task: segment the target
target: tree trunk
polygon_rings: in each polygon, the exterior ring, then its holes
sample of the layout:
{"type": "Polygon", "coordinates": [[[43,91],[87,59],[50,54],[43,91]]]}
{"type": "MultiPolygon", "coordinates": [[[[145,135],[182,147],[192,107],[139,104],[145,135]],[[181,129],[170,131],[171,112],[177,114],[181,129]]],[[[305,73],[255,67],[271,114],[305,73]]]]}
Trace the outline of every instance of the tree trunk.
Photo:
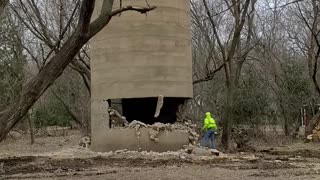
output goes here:
{"type": "Polygon", "coordinates": [[[84,126],[81,128],[81,132],[82,136],[89,136],[90,134],[90,124],[89,126],[90,119],[87,119],[82,121],[85,121],[84,126]]]}
{"type": "Polygon", "coordinates": [[[234,97],[233,99],[234,94],[234,90],[232,85],[231,87],[230,84],[227,88],[227,96],[226,103],[224,108],[223,123],[223,130],[222,137],[221,141],[222,145],[225,149],[229,149],[230,147],[230,139],[233,117],[233,109],[234,103],[233,105],[234,97]]]}
{"type": "Polygon", "coordinates": [[[65,43],[56,55],[54,55],[51,59],[42,69],[25,87],[18,97],[14,99],[8,108],[0,112],[0,142],[4,139],[10,130],[19,122],[32,106],[47,89],[48,87],[52,85],[57,78],[61,75],[64,70],[70,63],[74,59],[75,55],[79,52],[83,45],[87,43],[89,39],[96,35],[99,32],[109,23],[112,17],[122,12],[131,10],[132,11],[136,11],[142,13],[146,13],[157,8],[153,6],[145,8],[140,8],[131,6],[123,7],[117,10],[113,11],[112,10],[114,0],[105,0],[103,1],[101,13],[97,19],[91,22],[91,18],[95,4],[95,0],[83,0],[81,5],[79,18],[77,27],[75,31],[69,39],[65,43]]]}
{"type": "Polygon", "coordinates": [[[73,59],[82,47],[89,39],[88,33],[90,21],[94,6],[94,1],[88,0],[84,0],[81,9],[81,13],[78,28],[61,49],[51,60],[39,73],[36,77],[35,77],[26,85],[24,89],[18,97],[13,101],[9,107],[0,113],[0,142],[4,139],[10,130],[19,122],[32,106],[38,99],[47,89],[62,73],[67,66],[73,59]]]}
{"type": "Polygon", "coordinates": [[[84,43],[89,39],[81,37],[83,36],[79,33],[76,33],[66,44],[62,49],[43,69],[35,78],[31,80],[18,98],[14,100],[10,107],[5,110],[5,111],[0,113],[0,141],[2,141],[6,135],[10,130],[27,112],[31,107],[37,100],[46,90],[62,73],[65,68],[70,62],[76,54],[81,48],[84,43]]]}
{"type": "Polygon", "coordinates": [[[33,123],[32,116],[31,118],[32,114],[30,112],[27,118],[28,120],[29,128],[30,132],[31,144],[34,144],[35,142],[34,138],[33,123]]]}
{"type": "Polygon", "coordinates": [[[284,124],[283,124],[284,126],[285,136],[288,136],[290,134],[289,129],[289,125],[288,118],[285,111],[285,107],[283,105],[282,97],[280,97],[279,103],[282,114],[284,120],[284,124]]]}
{"type": "Polygon", "coordinates": [[[285,136],[289,136],[290,134],[288,122],[288,120],[286,117],[284,120],[284,124],[285,136]]]}

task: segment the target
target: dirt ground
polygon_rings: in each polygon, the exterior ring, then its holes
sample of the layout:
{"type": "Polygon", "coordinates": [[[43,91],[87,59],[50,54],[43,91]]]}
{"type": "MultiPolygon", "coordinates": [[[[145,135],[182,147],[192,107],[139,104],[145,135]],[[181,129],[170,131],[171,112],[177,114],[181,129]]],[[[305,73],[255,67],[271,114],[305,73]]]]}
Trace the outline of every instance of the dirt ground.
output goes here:
{"type": "Polygon", "coordinates": [[[291,144],[289,143],[283,143],[276,147],[270,147],[259,145],[259,151],[252,153],[241,152],[237,153],[227,154],[222,153],[219,157],[213,156],[208,157],[194,155],[185,153],[183,150],[176,152],[157,153],[153,152],[134,152],[126,151],[99,153],[93,152],[78,146],[80,136],[76,135],[65,137],[51,137],[37,138],[34,145],[31,146],[28,139],[13,140],[8,140],[0,144],[0,179],[20,179],[49,180],[56,179],[87,180],[91,179],[104,180],[113,179],[126,180],[130,179],[149,180],[168,180],[175,179],[179,180],[198,179],[207,180],[211,179],[230,180],[278,179],[281,180],[290,179],[295,180],[304,179],[320,179],[320,144],[295,142],[291,144]]]}

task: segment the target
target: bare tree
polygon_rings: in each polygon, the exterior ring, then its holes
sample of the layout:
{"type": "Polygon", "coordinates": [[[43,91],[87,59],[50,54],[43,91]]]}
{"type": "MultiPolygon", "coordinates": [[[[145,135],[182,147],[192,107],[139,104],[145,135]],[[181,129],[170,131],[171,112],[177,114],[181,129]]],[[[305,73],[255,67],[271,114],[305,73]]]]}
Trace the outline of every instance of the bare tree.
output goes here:
{"type": "MultiPolygon", "coordinates": [[[[318,81],[319,77],[318,70],[320,51],[320,40],[319,35],[320,31],[319,20],[320,11],[319,10],[320,6],[320,2],[316,0],[307,1],[295,2],[293,6],[288,9],[289,18],[288,19],[288,32],[291,45],[288,46],[294,46],[296,52],[300,52],[300,57],[307,62],[308,72],[309,77],[310,81],[313,85],[313,90],[317,95],[317,97],[313,96],[312,95],[312,99],[305,103],[311,103],[311,100],[314,101],[320,97],[320,86],[318,81]]],[[[308,134],[312,133],[313,126],[315,122],[310,122],[306,130],[308,134]]],[[[317,118],[311,118],[314,120],[317,118]]]]}
{"type": "Polygon", "coordinates": [[[247,0],[243,2],[236,0],[219,2],[224,5],[220,12],[213,12],[211,7],[213,6],[205,0],[202,0],[203,8],[203,14],[199,16],[200,13],[196,11],[196,6],[198,2],[192,2],[193,8],[192,13],[195,18],[195,21],[209,43],[208,46],[209,55],[207,56],[210,61],[211,58],[211,63],[206,63],[209,67],[205,76],[194,81],[194,84],[207,81],[212,80],[215,74],[221,70],[224,70],[225,75],[226,95],[226,99],[224,104],[223,121],[223,130],[222,143],[227,150],[229,147],[230,131],[231,131],[233,115],[233,97],[237,87],[241,70],[249,52],[253,47],[251,39],[252,39],[251,35],[253,31],[253,20],[256,0],[247,0]],[[241,33],[242,33],[245,25],[247,21],[247,34],[244,47],[243,49],[241,45],[243,41],[241,33]],[[225,25],[220,25],[216,22],[221,22],[216,16],[223,15],[226,11],[230,15],[224,15],[223,21],[229,22],[225,25]],[[207,21],[212,31],[209,31],[203,27],[203,20],[207,21]],[[229,34],[226,33],[227,31],[220,29],[227,27],[229,34]]]}
{"type": "Polygon", "coordinates": [[[307,58],[309,70],[310,77],[311,77],[316,90],[320,96],[320,88],[317,77],[318,69],[318,62],[320,54],[320,36],[319,38],[320,29],[319,25],[320,21],[320,5],[318,0],[312,0],[312,1],[304,3],[296,3],[296,9],[298,10],[297,17],[304,23],[307,28],[308,32],[308,37],[307,41],[309,42],[303,43],[308,46],[306,47],[307,51],[307,58]]]}
{"type": "MultiPolygon", "coordinates": [[[[24,48],[38,69],[40,71],[47,62],[49,58],[58,52],[65,40],[69,38],[76,27],[76,23],[71,20],[75,18],[79,11],[79,1],[74,2],[66,0],[52,1],[36,1],[32,0],[24,1],[20,0],[11,4],[12,8],[22,25],[30,32],[27,37],[24,44],[24,48]],[[50,7],[50,10],[42,9],[45,7],[50,7]]],[[[62,104],[66,111],[80,127],[85,136],[88,134],[90,118],[89,116],[90,104],[90,59],[87,52],[89,48],[89,45],[85,45],[79,52],[69,66],[68,70],[64,71],[62,78],[54,83],[56,86],[49,89],[62,104]],[[72,71],[78,72],[82,81],[78,82],[77,83],[84,84],[88,93],[85,97],[78,97],[79,93],[79,88],[82,89],[78,84],[74,83],[65,83],[71,81],[69,77],[77,79],[80,77],[75,75],[72,71]],[[62,87],[76,92],[73,93],[63,93],[62,87]],[[69,101],[72,97],[75,101],[69,101]],[[76,88],[71,87],[70,85],[76,86],[76,88]],[[64,83],[59,83],[62,80],[64,83]]],[[[50,93],[44,98],[52,98],[50,93]]]]}
{"type": "Polygon", "coordinates": [[[61,75],[63,71],[73,59],[87,41],[95,35],[108,24],[113,16],[125,11],[137,11],[141,13],[146,13],[151,10],[155,9],[155,7],[148,7],[144,8],[128,6],[116,10],[112,10],[114,0],[104,0],[103,2],[102,9],[98,18],[91,23],[91,17],[94,9],[95,1],[93,0],[82,0],[77,27],[70,38],[68,38],[61,48],[48,62],[42,69],[25,87],[19,97],[12,101],[12,103],[5,109],[0,112],[0,142],[4,139],[9,131],[14,127],[27,112],[30,108],[54,81],[61,75]]]}

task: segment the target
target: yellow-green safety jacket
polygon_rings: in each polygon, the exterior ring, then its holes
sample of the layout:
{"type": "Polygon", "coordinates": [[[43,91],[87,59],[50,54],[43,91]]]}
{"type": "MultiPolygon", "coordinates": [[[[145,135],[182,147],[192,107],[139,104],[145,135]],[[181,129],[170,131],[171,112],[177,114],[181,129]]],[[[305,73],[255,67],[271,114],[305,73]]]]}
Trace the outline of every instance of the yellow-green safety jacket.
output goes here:
{"type": "Polygon", "coordinates": [[[215,131],[217,130],[217,128],[215,120],[211,117],[211,113],[210,112],[206,112],[206,118],[204,120],[204,124],[203,129],[206,131],[210,129],[211,129],[215,131]]]}

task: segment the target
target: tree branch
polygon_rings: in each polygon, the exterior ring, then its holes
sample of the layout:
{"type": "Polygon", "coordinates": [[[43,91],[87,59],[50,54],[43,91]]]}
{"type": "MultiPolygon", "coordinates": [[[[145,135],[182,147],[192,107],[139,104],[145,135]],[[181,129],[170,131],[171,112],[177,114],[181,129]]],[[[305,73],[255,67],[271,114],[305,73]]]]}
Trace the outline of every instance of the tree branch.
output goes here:
{"type": "Polygon", "coordinates": [[[227,56],[226,57],[225,50],[225,49],[221,41],[217,31],[215,23],[211,15],[211,13],[207,4],[206,0],[203,0],[203,3],[205,7],[207,15],[208,15],[210,23],[211,23],[214,34],[217,40],[217,42],[219,46],[224,62],[225,61],[227,56]]]}
{"type": "Polygon", "coordinates": [[[207,77],[203,78],[193,81],[193,84],[198,84],[198,83],[212,80],[217,72],[221,70],[226,64],[228,62],[225,62],[216,69],[210,73],[207,77]]]}
{"type": "Polygon", "coordinates": [[[113,16],[121,12],[131,10],[145,13],[154,9],[156,7],[144,8],[135,8],[130,6],[111,12],[113,4],[113,0],[104,0],[104,4],[106,8],[107,12],[99,16],[95,21],[90,24],[91,18],[95,4],[95,0],[83,0],[81,6],[78,24],[76,29],[59,51],[58,51],[36,76],[28,82],[18,97],[12,101],[10,105],[4,110],[0,112],[0,142],[4,139],[10,130],[19,122],[38,99],[54,82],[63,72],[76,55],[80,51],[84,44],[88,42],[91,37],[95,35],[108,24],[112,16],[113,16]]]}
{"type": "Polygon", "coordinates": [[[61,102],[65,109],[76,123],[79,123],[77,124],[81,126],[79,127],[83,127],[83,123],[75,112],[73,112],[73,111],[61,97],[59,97],[55,91],[52,91],[52,92],[56,98],[57,99],[61,102]]]}
{"type": "Polygon", "coordinates": [[[148,7],[142,8],[144,7],[137,7],[129,6],[123,7],[114,11],[110,11],[112,10],[109,8],[113,6],[110,6],[111,1],[113,4],[113,0],[104,0],[101,13],[97,19],[91,23],[90,28],[90,34],[89,36],[91,37],[98,33],[98,32],[102,30],[105,25],[108,24],[112,17],[117,15],[125,11],[136,11],[141,13],[144,14],[152,10],[156,9],[156,7],[154,6],[148,7]]]}

